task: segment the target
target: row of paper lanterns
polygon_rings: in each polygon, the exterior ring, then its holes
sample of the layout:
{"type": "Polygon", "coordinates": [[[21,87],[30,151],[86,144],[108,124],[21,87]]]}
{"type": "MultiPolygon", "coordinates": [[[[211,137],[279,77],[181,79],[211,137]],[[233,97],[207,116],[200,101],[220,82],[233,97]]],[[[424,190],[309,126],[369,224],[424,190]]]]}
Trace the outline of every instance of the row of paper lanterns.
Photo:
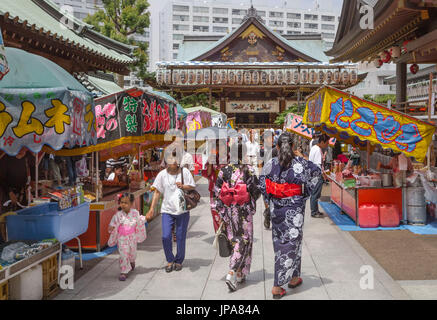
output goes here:
{"type": "MultiPolygon", "coordinates": [[[[399,46],[394,46],[387,50],[385,50],[379,54],[379,55],[373,62],[374,66],[378,68],[383,67],[381,66],[385,63],[389,63],[392,59],[396,59],[407,52],[406,45],[407,45],[409,41],[404,41],[402,48],[399,46]]],[[[416,64],[412,64],[410,67],[410,71],[412,74],[416,74],[419,70],[419,66],[416,64]]]]}
{"type": "Polygon", "coordinates": [[[212,76],[210,70],[199,69],[197,70],[175,70],[158,69],[156,77],[158,84],[175,85],[191,85],[214,84],[231,85],[235,84],[240,85],[271,85],[294,84],[355,84],[358,80],[357,72],[354,70],[350,71],[346,70],[341,71],[339,70],[329,71],[323,70],[302,70],[302,71],[286,69],[287,70],[275,69],[261,71],[251,70],[240,70],[216,69],[212,71],[212,76]]]}

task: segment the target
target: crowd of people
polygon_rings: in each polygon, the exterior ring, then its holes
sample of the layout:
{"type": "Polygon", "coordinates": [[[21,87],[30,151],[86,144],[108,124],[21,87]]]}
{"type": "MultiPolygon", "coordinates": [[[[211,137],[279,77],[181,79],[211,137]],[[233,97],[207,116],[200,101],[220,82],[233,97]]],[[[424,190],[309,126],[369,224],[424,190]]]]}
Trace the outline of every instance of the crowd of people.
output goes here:
{"type": "MultiPolygon", "coordinates": [[[[275,253],[275,273],[272,291],[273,298],[281,299],[287,292],[281,287],[287,284],[290,289],[302,285],[301,267],[303,229],[306,199],[311,198],[311,216],[315,218],[324,217],[318,210],[317,201],[320,196],[323,180],[323,163],[326,157],[329,138],[325,135],[319,136],[309,152],[304,155],[305,149],[300,139],[287,132],[268,132],[263,135],[264,149],[256,141],[254,132],[250,131],[248,135],[222,143],[213,143],[210,149],[210,155],[201,175],[208,179],[213,229],[216,233],[222,225],[232,249],[226,283],[230,291],[236,291],[239,284],[244,282],[250,272],[254,239],[253,217],[256,212],[257,201],[262,194],[265,206],[264,223],[265,228],[272,227],[273,248],[275,253]],[[238,150],[237,161],[231,161],[231,150],[238,150]]],[[[186,208],[184,192],[195,189],[196,185],[190,167],[194,163],[190,154],[185,151],[183,141],[177,141],[165,157],[164,169],[159,172],[152,186],[154,193],[151,207],[145,218],[150,222],[158,213],[154,209],[159,197],[164,196],[161,210],[162,228],[162,242],[167,263],[166,272],[179,271],[183,268],[186,249],[186,239],[190,213],[186,208]],[[173,252],[172,239],[172,229],[176,234],[176,253],[173,252]]],[[[121,272],[120,280],[124,281],[135,265],[136,243],[145,240],[145,230],[141,229],[143,218],[131,209],[130,195],[124,195],[120,201],[122,214],[114,217],[110,228],[112,239],[118,239],[121,272]],[[119,236],[113,235],[122,224],[125,216],[130,231],[121,228],[119,236]]]]}

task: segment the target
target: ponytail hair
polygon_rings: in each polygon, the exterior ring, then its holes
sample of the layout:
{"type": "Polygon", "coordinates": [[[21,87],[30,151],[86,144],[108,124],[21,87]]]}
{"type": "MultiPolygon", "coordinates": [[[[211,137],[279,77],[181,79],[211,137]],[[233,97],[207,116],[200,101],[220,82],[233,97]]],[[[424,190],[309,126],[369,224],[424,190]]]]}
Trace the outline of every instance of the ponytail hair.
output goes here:
{"type": "Polygon", "coordinates": [[[279,163],[282,169],[287,169],[291,165],[293,158],[294,160],[293,143],[293,139],[290,133],[288,132],[284,132],[286,133],[281,134],[278,140],[278,145],[280,149],[278,159],[279,157],[279,163]]]}
{"type": "Polygon", "coordinates": [[[244,159],[247,152],[246,148],[244,148],[245,146],[241,140],[239,140],[238,145],[238,163],[242,172],[243,172],[243,181],[246,183],[248,180],[250,175],[248,165],[243,162],[245,162],[244,159]]]}

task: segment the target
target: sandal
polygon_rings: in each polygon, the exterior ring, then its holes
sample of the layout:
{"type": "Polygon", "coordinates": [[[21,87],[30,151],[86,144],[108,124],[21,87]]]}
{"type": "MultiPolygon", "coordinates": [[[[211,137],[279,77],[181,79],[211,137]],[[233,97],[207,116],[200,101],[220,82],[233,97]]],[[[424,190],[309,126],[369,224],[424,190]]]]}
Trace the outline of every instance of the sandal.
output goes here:
{"type": "Polygon", "coordinates": [[[277,299],[276,300],[280,299],[286,295],[286,290],[282,288],[281,289],[281,293],[277,294],[273,294],[273,299],[277,299]]]}
{"type": "Polygon", "coordinates": [[[165,268],[165,271],[168,273],[172,272],[174,268],[174,263],[173,263],[169,265],[168,264],[165,268]]]}
{"type": "Polygon", "coordinates": [[[120,274],[119,279],[121,281],[125,281],[127,279],[127,275],[125,274],[120,274]]]}
{"type": "Polygon", "coordinates": [[[301,278],[300,277],[297,283],[293,285],[290,283],[289,282],[288,287],[293,289],[299,286],[303,283],[303,279],[301,278]]]}
{"type": "Polygon", "coordinates": [[[182,265],[180,264],[175,264],[174,270],[177,271],[181,271],[182,269],[182,265]]]}

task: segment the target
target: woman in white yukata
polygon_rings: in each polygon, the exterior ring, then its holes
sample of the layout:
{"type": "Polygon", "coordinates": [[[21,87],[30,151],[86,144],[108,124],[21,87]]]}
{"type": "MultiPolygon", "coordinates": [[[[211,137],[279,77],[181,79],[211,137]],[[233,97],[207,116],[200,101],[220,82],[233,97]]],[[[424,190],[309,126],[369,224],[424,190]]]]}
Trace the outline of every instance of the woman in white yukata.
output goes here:
{"type": "Polygon", "coordinates": [[[120,256],[119,260],[121,272],[119,279],[121,281],[125,281],[129,272],[135,270],[135,264],[137,248],[137,243],[143,242],[147,237],[145,225],[146,221],[146,217],[141,215],[138,211],[132,207],[135,200],[133,194],[128,193],[124,193],[120,199],[120,207],[118,212],[113,217],[109,225],[109,231],[111,234],[108,243],[109,246],[113,246],[118,245],[118,248],[120,256]]]}

